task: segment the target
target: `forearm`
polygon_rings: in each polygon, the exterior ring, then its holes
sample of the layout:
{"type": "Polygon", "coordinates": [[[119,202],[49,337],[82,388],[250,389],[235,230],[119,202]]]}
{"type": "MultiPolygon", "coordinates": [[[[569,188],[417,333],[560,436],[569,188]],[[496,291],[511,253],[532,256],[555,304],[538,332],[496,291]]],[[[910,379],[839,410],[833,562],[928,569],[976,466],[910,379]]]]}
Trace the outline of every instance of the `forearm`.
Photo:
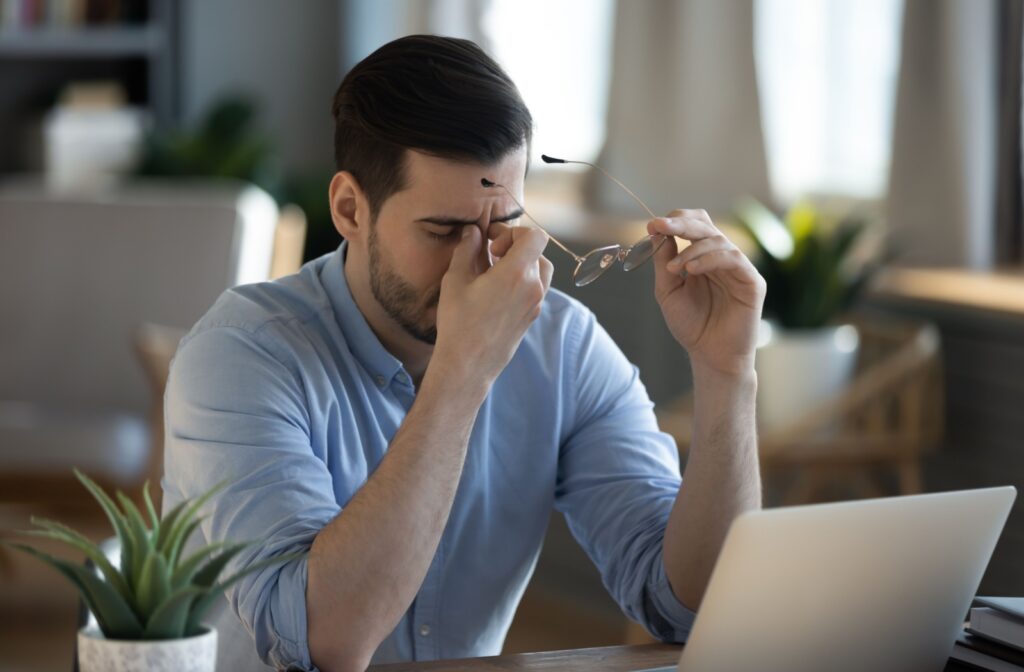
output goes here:
{"type": "Polygon", "coordinates": [[[468,387],[445,375],[442,367],[432,367],[425,375],[416,400],[376,471],[337,517],[319,533],[310,551],[306,600],[311,659],[321,670],[364,669],[380,642],[390,634],[412,602],[429,567],[447,521],[459,481],[473,424],[487,390],[482,386],[468,387]]]}
{"type": "Polygon", "coordinates": [[[694,430],[683,482],[669,518],[663,549],[666,572],[677,598],[694,611],[700,604],[729,527],[734,518],[745,511],[761,508],[761,492],[755,419],[756,375],[752,369],[728,376],[694,368],[695,389],[694,430]]]}

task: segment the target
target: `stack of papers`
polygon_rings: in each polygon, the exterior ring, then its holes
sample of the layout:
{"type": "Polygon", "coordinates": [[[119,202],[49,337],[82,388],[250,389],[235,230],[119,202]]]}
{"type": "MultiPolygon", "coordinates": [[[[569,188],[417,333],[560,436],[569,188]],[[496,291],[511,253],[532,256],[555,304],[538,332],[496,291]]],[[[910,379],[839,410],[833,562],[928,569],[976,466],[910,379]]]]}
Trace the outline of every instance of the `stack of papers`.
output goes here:
{"type": "Polygon", "coordinates": [[[1024,598],[994,597],[979,597],[975,599],[976,606],[971,609],[970,618],[954,647],[951,658],[981,669],[999,672],[1024,672],[1024,598]]]}

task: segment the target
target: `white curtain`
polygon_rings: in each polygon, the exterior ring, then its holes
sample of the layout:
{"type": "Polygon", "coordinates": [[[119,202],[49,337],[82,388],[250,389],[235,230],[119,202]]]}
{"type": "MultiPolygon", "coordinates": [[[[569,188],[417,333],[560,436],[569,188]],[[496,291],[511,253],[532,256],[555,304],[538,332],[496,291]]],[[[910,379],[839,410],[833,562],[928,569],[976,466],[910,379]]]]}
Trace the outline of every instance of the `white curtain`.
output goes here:
{"type": "MultiPolygon", "coordinates": [[[[739,195],[751,195],[766,201],[770,198],[753,52],[753,6],[751,0],[619,0],[616,14],[613,65],[606,141],[598,163],[642,195],[657,212],[679,207],[704,208],[714,213],[730,210],[739,195]]],[[[596,175],[588,187],[594,205],[625,213],[643,214],[628,197],[596,175]]]]}
{"type": "Polygon", "coordinates": [[[901,67],[894,131],[888,210],[891,232],[902,264],[961,266],[986,269],[994,260],[997,147],[997,0],[906,0],[901,67]]]}

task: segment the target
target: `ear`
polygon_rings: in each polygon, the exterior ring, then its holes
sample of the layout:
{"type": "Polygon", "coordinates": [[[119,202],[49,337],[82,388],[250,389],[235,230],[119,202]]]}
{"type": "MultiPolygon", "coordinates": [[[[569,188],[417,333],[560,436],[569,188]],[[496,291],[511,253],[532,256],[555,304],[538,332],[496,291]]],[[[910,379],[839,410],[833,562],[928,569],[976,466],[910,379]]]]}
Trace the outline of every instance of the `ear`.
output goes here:
{"type": "Polygon", "coordinates": [[[368,229],[370,221],[370,211],[368,201],[361,187],[353,175],[347,171],[340,171],[333,176],[329,189],[330,208],[333,223],[338,232],[347,240],[359,240],[368,229]]]}

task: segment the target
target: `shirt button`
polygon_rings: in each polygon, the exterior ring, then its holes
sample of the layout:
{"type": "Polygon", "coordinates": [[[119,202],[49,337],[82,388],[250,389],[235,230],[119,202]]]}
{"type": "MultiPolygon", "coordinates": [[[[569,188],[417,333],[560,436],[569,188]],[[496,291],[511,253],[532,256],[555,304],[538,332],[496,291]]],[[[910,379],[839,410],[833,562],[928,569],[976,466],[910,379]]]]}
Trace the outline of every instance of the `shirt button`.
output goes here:
{"type": "Polygon", "coordinates": [[[386,380],[384,376],[380,375],[379,375],[375,377],[375,381],[379,387],[384,387],[387,381],[386,380]]]}
{"type": "Polygon", "coordinates": [[[419,634],[424,637],[428,636],[431,631],[431,627],[427,624],[422,624],[419,629],[419,634]]]}

